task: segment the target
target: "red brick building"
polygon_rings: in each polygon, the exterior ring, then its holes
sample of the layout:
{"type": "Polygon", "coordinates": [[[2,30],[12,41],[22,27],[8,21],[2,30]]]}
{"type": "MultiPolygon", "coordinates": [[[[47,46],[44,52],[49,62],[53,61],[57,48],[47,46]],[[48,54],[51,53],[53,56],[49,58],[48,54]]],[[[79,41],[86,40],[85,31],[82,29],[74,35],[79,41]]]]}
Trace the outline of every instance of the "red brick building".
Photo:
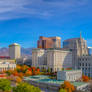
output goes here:
{"type": "Polygon", "coordinates": [[[36,47],[45,49],[50,48],[61,48],[61,38],[59,37],[47,37],[49,38],[41,36],[40,37],[37,43],[38,46],[36,47]]]}

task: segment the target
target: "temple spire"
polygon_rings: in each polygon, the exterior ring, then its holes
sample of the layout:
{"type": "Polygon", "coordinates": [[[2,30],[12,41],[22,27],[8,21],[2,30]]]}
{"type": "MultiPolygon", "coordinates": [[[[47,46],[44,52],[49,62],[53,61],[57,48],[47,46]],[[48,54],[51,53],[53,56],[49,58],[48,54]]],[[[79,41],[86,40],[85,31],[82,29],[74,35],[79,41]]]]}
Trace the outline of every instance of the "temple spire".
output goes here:
{"type": "Polygon", "coordinates": [[[80,32],[80,40],[82,38],[81,31],[80,32]]]}

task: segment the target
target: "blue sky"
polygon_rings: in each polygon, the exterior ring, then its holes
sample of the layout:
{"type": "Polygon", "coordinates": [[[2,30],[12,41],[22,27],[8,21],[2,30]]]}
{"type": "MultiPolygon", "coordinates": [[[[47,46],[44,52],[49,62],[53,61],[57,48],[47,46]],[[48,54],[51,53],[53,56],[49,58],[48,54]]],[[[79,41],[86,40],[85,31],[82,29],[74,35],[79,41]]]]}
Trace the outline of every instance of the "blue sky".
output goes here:
{"type": "Polygon", "coordinates": [[[69,38],[79,37],[80,35],[80,31],[82,32],[82,36],[87,40],[88,46],[92,46],[92,0],[0,0],[0,47],[8,47],[8,45],[15,42],[20,44],[23,47],[36,47],[39,36],[47,36],[45,37],[54,36],[60,36],[62,39],[62,41],[69,38]]]}

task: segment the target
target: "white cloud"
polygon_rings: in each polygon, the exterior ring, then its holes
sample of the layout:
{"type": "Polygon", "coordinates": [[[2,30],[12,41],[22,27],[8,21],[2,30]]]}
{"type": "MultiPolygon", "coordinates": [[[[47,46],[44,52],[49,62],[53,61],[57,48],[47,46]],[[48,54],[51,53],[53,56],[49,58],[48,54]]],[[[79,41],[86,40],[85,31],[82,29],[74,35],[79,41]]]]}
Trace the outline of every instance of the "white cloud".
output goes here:
{"type": "Polygon", "coordinates": [[[5,20],[17,18],[28,17],[32,16],[35,17],[33,16],[38,17],[46,17],[44,18],[49,17],[55,15],[59,15],[64,13],[68,13],[75,10],[76,8],[81,7],[87,4],[89,2],[86,0],[0,0],[0,20],[5,20]]]}

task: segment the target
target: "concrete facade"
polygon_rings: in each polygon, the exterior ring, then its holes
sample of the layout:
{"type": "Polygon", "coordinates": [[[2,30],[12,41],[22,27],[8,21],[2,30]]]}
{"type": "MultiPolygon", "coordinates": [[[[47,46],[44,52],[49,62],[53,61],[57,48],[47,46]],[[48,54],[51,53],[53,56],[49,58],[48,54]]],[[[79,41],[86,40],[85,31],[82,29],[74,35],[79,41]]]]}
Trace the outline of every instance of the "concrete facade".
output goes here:
{"type": "Polygon", "coordinates": [[[16,43],[9,45],[9,55],[11,59],[17,59],[21,57],[21,52],[20,45],[16,43]]]}
{"type": "Polygon", "coordinates": [[[54,72],[58,70],[62,70],[62,68],[70,68],[71,67],[72,69],[72,52],[59,49],[46,49],[48,50],[40,49],[33,49],[32,52],[32,66],[35,66],[36,67],[48,69],[49,67],[53,72],[54,70],[54,72]]]}

